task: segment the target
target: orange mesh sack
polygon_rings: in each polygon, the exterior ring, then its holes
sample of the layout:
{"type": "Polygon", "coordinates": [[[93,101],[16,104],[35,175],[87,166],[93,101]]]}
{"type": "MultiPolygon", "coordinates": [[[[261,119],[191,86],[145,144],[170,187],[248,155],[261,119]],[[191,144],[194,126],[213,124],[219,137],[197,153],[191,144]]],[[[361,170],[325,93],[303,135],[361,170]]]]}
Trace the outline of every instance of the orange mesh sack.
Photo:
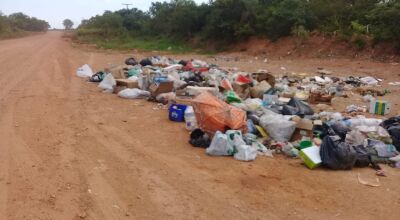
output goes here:
{"type": "Polygon", "coordinates": [[[215,96],[208,92],[204,92],[199,95],[192,101],[198,123],[200,128],[204,131],[212,135],[217,131],[225,132],[227,130],[240,130],[244,133],[247,131],[246,112],[242,110],[228,104],[220,100],[215,96]]]}

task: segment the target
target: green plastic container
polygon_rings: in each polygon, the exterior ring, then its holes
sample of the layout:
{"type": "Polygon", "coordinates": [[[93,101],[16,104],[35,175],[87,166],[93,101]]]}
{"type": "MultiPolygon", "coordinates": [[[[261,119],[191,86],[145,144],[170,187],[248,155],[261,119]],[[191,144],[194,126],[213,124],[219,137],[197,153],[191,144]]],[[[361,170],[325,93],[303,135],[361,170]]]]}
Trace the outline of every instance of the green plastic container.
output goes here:
{"type": "Polygon", "coordinates": [[[300,144],[301,145],[299,145],[301,150],[309,147],[313,146],[313,145],[312,141],[308,140],[303,140],[305,141],[301,141],[300,144]]]}

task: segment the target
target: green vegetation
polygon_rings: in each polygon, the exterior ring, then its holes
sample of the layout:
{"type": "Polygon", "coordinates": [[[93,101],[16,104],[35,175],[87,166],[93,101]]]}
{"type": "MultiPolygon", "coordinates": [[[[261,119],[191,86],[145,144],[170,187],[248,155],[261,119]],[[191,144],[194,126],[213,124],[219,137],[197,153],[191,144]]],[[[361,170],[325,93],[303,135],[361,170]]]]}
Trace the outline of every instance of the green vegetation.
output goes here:
{"type": "Polygon", "coordinates": [[[49,25],[46,21],[40,20],[34,17],[30,17],[22,13],[15,13],[8,16],[5,15],[0,12],[0,38],[5,38],[22,36],[27,32],[40,32],[47,31],[49,27],[49,25]]]}
{"type": "Polygon", "coordinates": [[[74,25],[73,21],[69,19],[65,19],[63,22],[63,26],[65,27],[65,30],[71,30],[74,25]]]}
{"type": "Polygon", "coordinates": [[[90,40],[106,48],[123,47],[134,47],[148,49],[161,49],[171,47],[167,44],[181,42],[215,42],[222,47],[248,38],[252,36],[266,37],[274,41],[286,36],[294,35],[302,39],[306,39],[310,32],[316,31],[338,36],[342,39],[350,39],[349,42],[353,42],[357,48],[361,49],[365,47],[367,37],[377,42],[385,41],[394,42],[400,42],[400,0],[264,0],[210,0],[209,3],[197,4],[192,0],[172,0],[168,2],[154,2],[147,12],[136,9],[125,9],[114,12],[107,11],[102,15],[98,15],[82,22],[76,34],[79,39],[90,40]]]}

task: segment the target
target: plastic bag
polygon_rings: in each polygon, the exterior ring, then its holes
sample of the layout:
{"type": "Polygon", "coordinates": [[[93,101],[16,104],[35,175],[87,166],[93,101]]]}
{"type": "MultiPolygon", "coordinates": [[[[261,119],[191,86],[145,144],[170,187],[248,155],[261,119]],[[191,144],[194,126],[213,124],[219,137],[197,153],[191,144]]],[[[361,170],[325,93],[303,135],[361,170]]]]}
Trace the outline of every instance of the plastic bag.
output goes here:
{"type": "Polygon", "coordinates": [[[209,147],[211,142],[208,135],[205,133],[200,129],[196,129],[192,131],[190,135],[190,139],[189,142],[192,146],[202,148],[207,148],[209,147]]]}
{"type": "Polygon", "coordinates": [[[359,116],[354,118],[346,120],[346,123],[348,123],[350,127],[354,128],[360,126],[367,126],[371,127],[374,126],[378,126],[382,123],[382,119],[370,118],[366,118],[362,116],[359,116]]]}
{"type": "Polygon", "coordinates": [[[366,148],[362,145],[357,145],[359,146],[353,146],[354,151],[355,149],[356,155],[356,159],[357,157],[355,164],[356,167],[368,167],[371,162],[369,154],[366,148]]]}
{"type": "Polygon", "coordinates": [[[242,103],[242,101],[238,95],[233,91],[227,91],[225,94],[226,98],[226,102],[229,103],[242,103]]]}
{"type": "Polygon", "coordinates": [[[129,59],[128,57],[125,61],[126,66],[127,65],[131,65],[134,66],[138,64],[138,62],[134,59],[136,58],[131,57],[129,59]]]}
{"type": "Polygon", "coordinates": [[[244,161],[252,161],[256,159],[257,155],[257,149],[251,146],[247,145],[241,145],[236,148],[238,153],[234,154],[234,158],[237,160],[244,161]]]}
{"type": "Polygon", "coordinates": [[[92,76],[93,74],[93,72],[91,68],[88,64],[83,65],[82,67],[78,68],[78,69],[76,73],[78,77],[87,78],[92,76]]]}
{"type": "Polygon", "coordinates": [[[285,144],[282,148],[282,150],[286,156],[291,157],[298,157],[299,155],[299,150],[295,148],[294,147],[291,143],[289,143],[285,144]]]}
{"type": "Polygon", "coordinates": [[[357,157],[355,150],[347,144],[345,142],[341,141],[339,136],[326,136],[323,140],[320,151],[321,160],[323,165],[329,168],[336,170],[346,170],[351,169],[355,164],[357,157]]]}
{"type": "Polygon", "coordinates": [[[360,79],[361,83],[372,86],[372,85],[376,85],[380,82],[379,81],[372,77],[368,76],[366,77],[364,77],[360,79]]]}
{"type": "Polygon", "coordinates": [[[229,130],[225,132],[228,138],[228,145],[230,145],[230,147],[234,149],[234,153],[236,153],[236,149],[241,145],[246,145],[245,141],[243,139],[242,132],[238,130],[229,130]]]}
{"type": "Polygon", "coordinates": [[[234,155],[234,150],[233,146],[229,145],[228,142],[228,136],[224,134],[219,131],[217,131],[214,136],[214,137],[211,142],[210,146],[206,149],[206,153],[213,156],[230,156],[234,155]]]}
{"type": "Polygon", "coordinates": [[[365,137],[359,130],[353,130],[348,133],[347,133],[346,137],[345,142],[351,146],[354,146],[363,145],[365,137]]]}
{"type": "Polygon", "coordinates": [[[313,109],[308,105],[308,103],[301,101],[300,100],[296,98],[292,98],[287,105],[283,106],[283,110],[282,111],[283,115],[297,115],[301,116],[308,115],[313,115],[314,113],[313,109]]]}
{"type": "Polygon", "coordinates": [[[209,93],[204,92],[197,96],[192,102],[196,115],[196,117],[199,127],[204,131],[210,134],[213,134],[217,131],[224,131],[229,129],[242,130],[244,133],[247,129],[247,125],[246,112],[227,104],[216,97],[209,93]]]}
{"type": "Polygon", "coordinates": [[[112,93],[113,89],[114,88],[112,87],[116,85],[116,81],[111,73],[110,73],[106,75],[102,81],[98,86],[99,87],[107,91],[111,91],[112,93]]]}
{"type": "Polygon", "coordinates": [[[340,122],[336,122],[330,126],[333,130],[336,135],[338,135],[343,141],[346,137],[346,135],[350,130],[344,123],[340,122]]]}
{"type": "Polygon", "coordinates": [[[150,96],[150,92],[142,90],[135,88],[133,89],[126,89],[119,92],[118,95],[119,96],[122,98],[131,99],[135,99],[148,97],[150,96]]]}
{"type": "Polygon", "coordinates": [[[389,133],[392,139],[394,146],[396,146],[397,150],[400,151],[400,116],[396,116],[398,117],[394,117],[390,118],[382,123],[381,126],[386,129],[389,133]]]}
{"type": "Polygon", "coordinates": [[[264,93],[270,89],[271,89],[271,85],[266,81],[262,81],[257,85],[251,88],[250,91],[251,97],[256,98],[263,98],[264,93]]]}
{"type": "Polygon", "coordinates": [[[90,77],[89,80],[91,82],[101,82],[105,76],[105,73],[103,72],[99,72],[95,74],[90,77]]]}
{"type": "Polygon", "coordinates": [[[260,124],[274,140],[282,142],[286,142],[290,140],[296,128],[296,123],[292,121],[290,121],[283,116],[272,112],[269,112],[261,117],[260,122],[260,124]]]}
{"type": "Polygon", "coordinates": [[[244,103],[246,106],[246,110],[249,111],[253,112],[258,110],[262,108],[263,102],[261,99],[256,98],[254,99],[246,99],[244,102],[244,103]]]}

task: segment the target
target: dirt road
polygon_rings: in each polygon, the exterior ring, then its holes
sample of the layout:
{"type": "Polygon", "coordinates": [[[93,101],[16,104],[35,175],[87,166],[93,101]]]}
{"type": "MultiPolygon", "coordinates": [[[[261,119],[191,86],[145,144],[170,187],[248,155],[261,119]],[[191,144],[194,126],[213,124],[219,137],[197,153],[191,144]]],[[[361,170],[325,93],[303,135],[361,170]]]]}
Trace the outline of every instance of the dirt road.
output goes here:
{"type": "MultiPolygon", "coordinates": [[[[102,93],[94,86],[74,76],[76,68],[87,62],[96,68],[101,68],[112,62],[121,62],[126,54],[94,52],[74,48],[61,37],[61,33],[53,32],[47,34],[0,42],[0,219],[186,219],[400,219],[400,171],[384,166],[388,177],[379,178],[382,185],[374,188],[360,185],[356,179],[359,172],[364,179],[375,181],[375,172],[369,168],[335,172],[323,169],[309,171],[298,161],[278,156],[274,158],[260,157],[253,163],[242,163],[230,158],[215,158],[205,155],[204,150],[192,148],[188,143],[188,135],[182,124],[169,122],[165,110],[154,110],[154,104],[143,101],[124,100],[112,95],[102,93]]],[[[365,64],[372,68],[380,68],[384,71],[390,71],[390,64],[365,64]]],[[[279,67],[281,63],[274,63],[272,68],[279,67]]]]}

